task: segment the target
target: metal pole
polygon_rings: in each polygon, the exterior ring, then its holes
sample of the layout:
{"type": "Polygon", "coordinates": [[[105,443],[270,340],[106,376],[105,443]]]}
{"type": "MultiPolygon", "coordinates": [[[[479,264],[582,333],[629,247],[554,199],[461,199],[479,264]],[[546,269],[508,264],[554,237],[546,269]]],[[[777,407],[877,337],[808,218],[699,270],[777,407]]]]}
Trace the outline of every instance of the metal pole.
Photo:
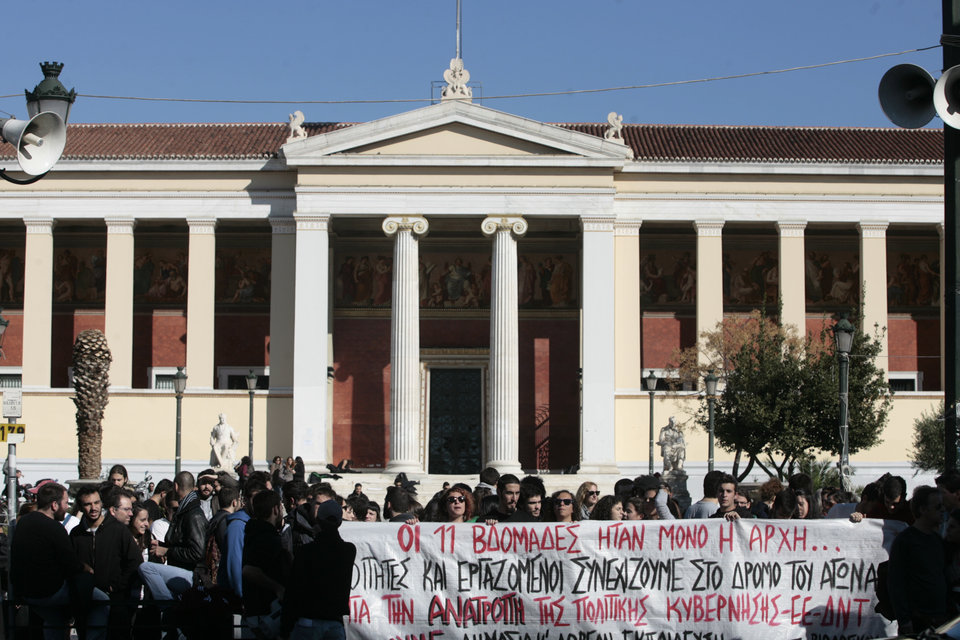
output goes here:
{"type": "Polygon", "coordinates": [[[708,425],[709,429],[708,452],[708,472],[712,472],[714,469],[714,440],[715,436],[714,427],[714,415],[716,398],[710,396],[708,399],[708,425]]]}
{"type": "Polygon", "coordinates": [[[176,434],[175,469],[175,474],[179,474],[181,470],[181,416],[182,394],[178,392],[176,395],[176,434]]]}
{"type": "Polygon", "coordinates": [[[840,472],[843,491],[848,491],[852,489],[850,478],[849,461],[849,437],[848,414],[848,391],[849,369],[849,354],[841,352],[838,354],[839,360],[839,379],[840,429],[841,441],[840,472]]]}
{"type": "Polygon", "coordinates": [[[650,401],[649,435],[649,474],[653,476],[654,472],[654,391],[649,391],[650,401]]]}
{"type": "Polygon", "coordinates": [[[249,394],[249,432],[248,455],[251,461],[253,461],[254,433],[254,391],[250,389],[249,394]]]}
{"type": "MultiPolygon", "coordinates": [[[[958,469],[957,403],[960,393],[960,361],[957,357],[957,350],[960,345],[960,338],[957,314],[960,309],[960,256],[958,249],[957,207],[960,202],[960,191],[958,163],[960,159],[960,131],[950,126],[944,126],[944,260],[943,285],[944,325],[944,394],[945,408],[944,439],[945,469],[958,469]]],[[[948,36],[960,36],[960,0],[942,0],[943,35],[948,36]]],[[[943,68],[947,69],[960,64],[960,47],[948,44],[943,47],[943,68]]]]}
{"type": "MultiPolygon", "coordinates": [[[[8,443],[7,474],[7,507],[8,527],[17,518],[18,498],[17,492],[16,465],[16,443],[8,443]]],[[[16,419],[8,417],[7,424],[14,424],[16,419]]]]}
{"type": "Polygon", "coordinates": [[[461,0],[457,0],[456,32],[456,58],[459,59],[461,58],[461,0]]]}

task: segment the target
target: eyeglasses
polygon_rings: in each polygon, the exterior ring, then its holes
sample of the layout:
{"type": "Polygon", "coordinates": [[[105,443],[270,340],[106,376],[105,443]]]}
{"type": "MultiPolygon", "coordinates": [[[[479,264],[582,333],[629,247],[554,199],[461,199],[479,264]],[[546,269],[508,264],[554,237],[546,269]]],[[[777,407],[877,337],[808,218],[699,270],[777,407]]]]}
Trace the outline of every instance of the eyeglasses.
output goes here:
{"type": "Polygon", "coordinates": [[[587,490],[586,495],[593,496],[598,496],[600,495],[600,491],[588,491],[587,490]]]}
{"type": "Polygon", "coordinates": [[[558,506],[569,506],[573,504],[573,499],[569,498],[559,498],[561,499],[556,499],[555,502],[558,506]]]}
{"type": "Polygon", "coordinates": [[[447,502],[451,504],[458,503],[464,503],[466,499],[462,496],[450,496],[447,498],[447,502]]]}

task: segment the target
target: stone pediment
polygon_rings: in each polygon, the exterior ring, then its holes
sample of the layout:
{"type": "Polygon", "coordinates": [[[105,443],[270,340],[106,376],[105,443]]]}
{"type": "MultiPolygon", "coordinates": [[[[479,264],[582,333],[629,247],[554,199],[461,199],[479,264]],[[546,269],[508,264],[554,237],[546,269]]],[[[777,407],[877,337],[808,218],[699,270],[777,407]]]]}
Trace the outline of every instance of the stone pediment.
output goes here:
{"type": "Polygon", "coordinates": [[[281,149],[289,166],[399,164],[424,165],[494,165],[621,166],[632,157],[632,151],[624,145],[587,134],[535,121],[465,102],[449,101],[408,112],[287,143],[281,149]]]}

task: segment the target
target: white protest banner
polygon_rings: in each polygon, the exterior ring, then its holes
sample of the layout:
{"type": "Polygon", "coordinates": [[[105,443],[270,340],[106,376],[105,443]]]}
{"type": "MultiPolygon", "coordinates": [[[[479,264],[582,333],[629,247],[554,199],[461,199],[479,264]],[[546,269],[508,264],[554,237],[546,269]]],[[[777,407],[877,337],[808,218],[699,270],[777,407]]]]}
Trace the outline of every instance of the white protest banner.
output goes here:
{"type": "Polygon", "coordinates": [[[895,626],[875,612],[877,570],[902,523],[867,520],[858,524],[837,520],[743,520],[735,522],[704,520],[615,522],[463,524],[421,523],[416,525],[345,523],[341,535],[358,546],[347,631],[350,639],[565,640],[714,640],[720,638],[847,640],[894,635],[895,626]]]}

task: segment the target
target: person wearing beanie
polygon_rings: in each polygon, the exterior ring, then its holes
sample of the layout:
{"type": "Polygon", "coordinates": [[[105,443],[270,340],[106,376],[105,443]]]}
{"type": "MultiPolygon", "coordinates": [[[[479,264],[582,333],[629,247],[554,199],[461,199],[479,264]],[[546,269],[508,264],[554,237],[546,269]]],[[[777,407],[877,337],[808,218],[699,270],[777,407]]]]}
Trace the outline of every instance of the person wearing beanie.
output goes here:
{"type": "Polygon", "coordinates": [[[342,509],[336,500],[328,500],[318,505],[314,523],[316,535],[313,541],[301,547],[296,553],[283,604],[283,629],[289,633],[290,640],[305,640],[315,638],[344,638],[343,616],[348,615],[353,569],[356,553],[356,546],[342,539],[338,531],[342,521],[342,509]]]}

